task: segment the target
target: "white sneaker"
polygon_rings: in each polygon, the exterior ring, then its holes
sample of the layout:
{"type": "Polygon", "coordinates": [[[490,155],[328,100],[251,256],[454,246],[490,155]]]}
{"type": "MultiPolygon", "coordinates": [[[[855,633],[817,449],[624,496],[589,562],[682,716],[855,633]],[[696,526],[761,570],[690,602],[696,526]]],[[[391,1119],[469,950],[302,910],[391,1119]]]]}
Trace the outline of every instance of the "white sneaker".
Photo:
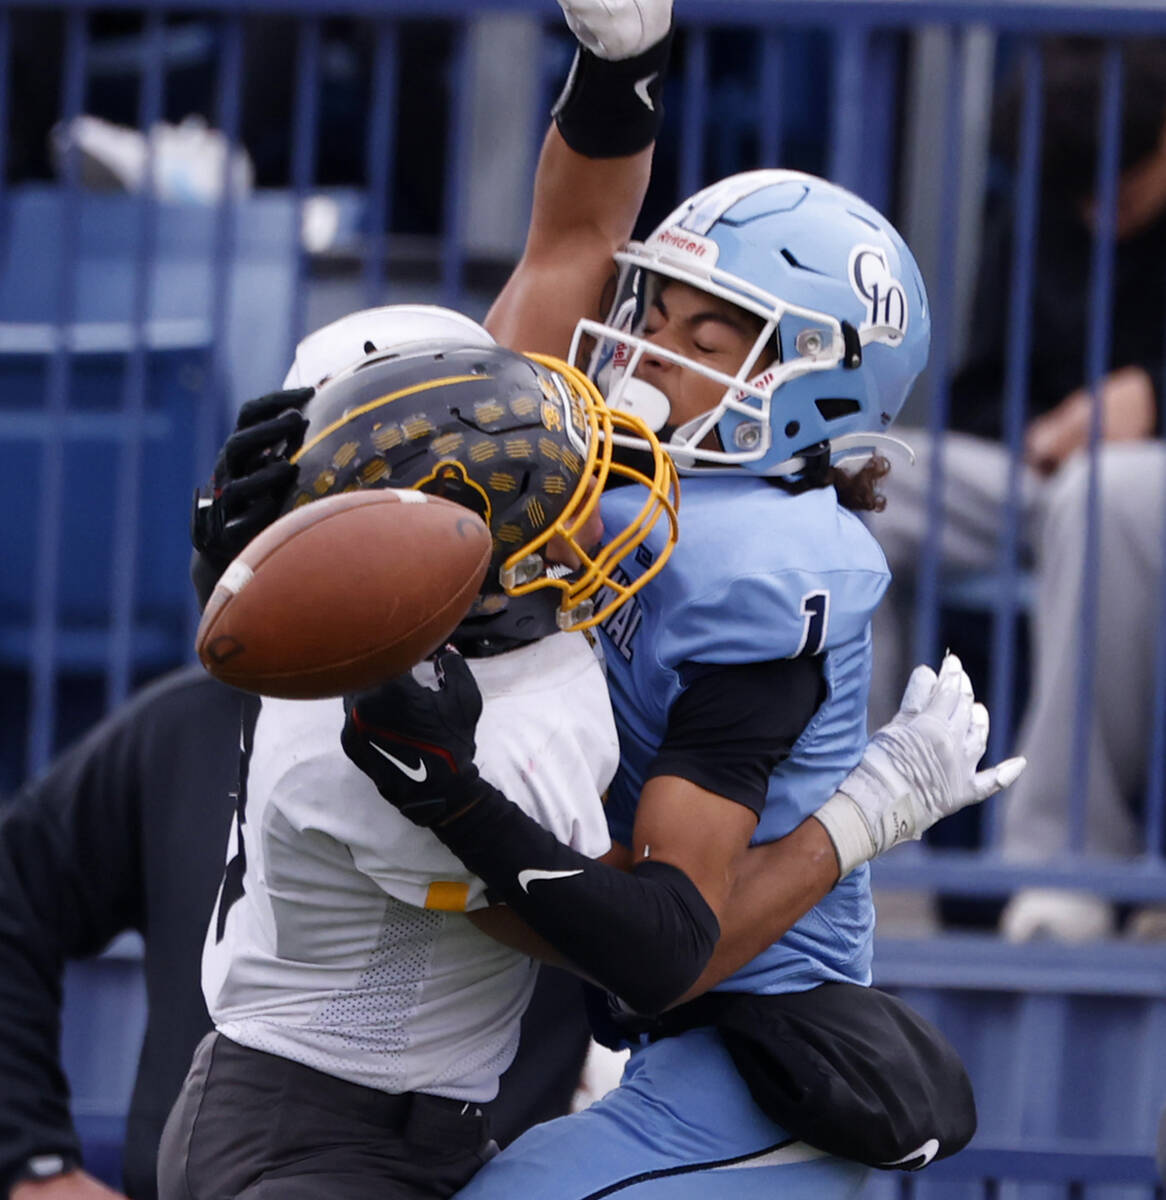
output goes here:
{"type": "Polygon", "coordinates": [[[190,116],[178,125],[158,123],[151,128],[149,140],[139,130],[116,125],[91,115],[81,115],[66,123],[55,126],[51,136],[53,155],[59,172],[69,152],[78,153],[81,182],[95,189],[140,193],[145,187],[151,152],[154,193],[160,200],[211,204],[222,195],[225,162],[230,154],[230,185],[237,196],[247,195],[253,187],[254,171],[249,157],[242,147],[231,148],[222,132],[208,128],[200,117],[190,116]]]}
{"type": "Polygon", "coordinates": [[[1091,893],[1059,888],[1031,888],[1016,893],[1004,908],[1000,920],[1000,932],[1007,942],[1018,943],[1040,940],[1050,940],[1073,944],[1080,944],[1112,936],[1115,928],[1114,908],[1108,901],[1091,893]]]}

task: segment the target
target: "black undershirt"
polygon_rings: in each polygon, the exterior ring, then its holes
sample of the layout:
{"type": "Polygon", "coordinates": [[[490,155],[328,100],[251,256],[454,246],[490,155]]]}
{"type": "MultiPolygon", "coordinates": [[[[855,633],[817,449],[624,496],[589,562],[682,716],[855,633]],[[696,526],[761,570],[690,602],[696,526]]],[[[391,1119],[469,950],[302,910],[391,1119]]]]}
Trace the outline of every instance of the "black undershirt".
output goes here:
{"type": "Polygon", "coordinates": [[[671,707],[665,737],[657,755],[648,768],[647,777],[670,775],[684,778],[702,788],[748,807],[760,817],[772,771],[790,752],[827,694],[821,656],[809,656],[735,665],[688,663],[679,668],[684,688],[671,707]]]}

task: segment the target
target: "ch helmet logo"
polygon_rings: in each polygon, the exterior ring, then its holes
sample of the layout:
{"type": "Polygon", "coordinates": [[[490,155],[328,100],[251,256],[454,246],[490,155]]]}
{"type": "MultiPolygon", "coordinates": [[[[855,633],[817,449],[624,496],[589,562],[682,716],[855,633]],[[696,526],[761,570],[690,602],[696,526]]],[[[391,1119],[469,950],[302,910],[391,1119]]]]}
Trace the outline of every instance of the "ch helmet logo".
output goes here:
{"type": "Polygon", "coordinates": [[[848,273],[852,288],[866,306],[867,314],[859,332],[871,331],[874,336],[869,339],[898,345],[907,329],[909,315],[906,292],[902,284],[893,274],[885,251],[877,246],[855,245],[850,254],[848,273]]]}

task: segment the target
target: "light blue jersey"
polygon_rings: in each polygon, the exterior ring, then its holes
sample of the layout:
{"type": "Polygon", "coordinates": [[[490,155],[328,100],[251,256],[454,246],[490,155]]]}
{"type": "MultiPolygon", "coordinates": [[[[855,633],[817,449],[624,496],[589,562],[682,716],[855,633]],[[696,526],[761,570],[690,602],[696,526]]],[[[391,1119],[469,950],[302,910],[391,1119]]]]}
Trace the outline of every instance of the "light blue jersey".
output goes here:
{"type": "MultiPolygon", "coordinates": [[[[638,801],[648,769],[664,738],[669,711],[684,685],[679,668],[686,663],[748,663],[821,653],[827,695],[789,755],[774,771],[753,843],[771,842],[789,832],[824,803],[858,761],[867,739],[866,707],[871,665],[870,619],[890,579],[882,551],[858,518],[840,506],[833,488],[816,489],[794,496],[753,476],[685,476],[682,487],[679,541],[668,566],[603,627],[610,690],[620,733],[621,764],[607,801],[608,822],[614,839],[630,846],[638,801]]],[[[874,916],[866,865],[845,878],[783,938],[718,986],[723,990],[761,992],[799,991],[829,980],[869,983],[874,916]]],[[[635,489],[617,489],[603,496],[603,514],[617,527],[640,501],[635,489]]],[[[639,570],[649,561],[641,547],[639,570]]]]}

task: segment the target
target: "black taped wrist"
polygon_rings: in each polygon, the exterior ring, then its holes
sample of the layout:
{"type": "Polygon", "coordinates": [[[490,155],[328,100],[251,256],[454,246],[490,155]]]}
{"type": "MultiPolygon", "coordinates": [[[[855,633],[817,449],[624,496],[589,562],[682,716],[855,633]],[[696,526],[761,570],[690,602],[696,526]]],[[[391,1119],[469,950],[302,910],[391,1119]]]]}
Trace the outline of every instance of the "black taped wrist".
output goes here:
{"type": "Polygon", "coordinates": [[[592,158],[612,158],[634,155],[655,142],[663,117],[662,91],[673,35],[672,28],[665,37],[635,57],[618,61],[608,61],[579,46],[564,88],[552,110],[552,116],[565,142],[579,154],[592,158]]]}
{"type": "Polygon", "coordinates": [[[474,804],[432,830],[456,855],[535,930],[580,969],[639,1013],[658,1014],[681,997],[705,968],[721,932],[717,918],[687,874],[669,863],[646,860],[629,874],[591,859],[564,845],[484,780],[476,781],[474,804]]]}

